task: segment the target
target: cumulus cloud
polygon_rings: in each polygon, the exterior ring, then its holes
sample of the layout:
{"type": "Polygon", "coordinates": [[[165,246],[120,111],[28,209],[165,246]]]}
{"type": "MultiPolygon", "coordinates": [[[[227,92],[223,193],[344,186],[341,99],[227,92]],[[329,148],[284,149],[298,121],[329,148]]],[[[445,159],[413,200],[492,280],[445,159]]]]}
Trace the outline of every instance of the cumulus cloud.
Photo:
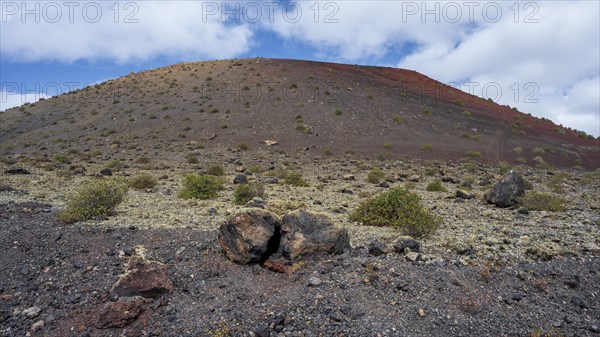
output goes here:
{"type": "Polygon", "coordinates": [[[248,50],[253,33],[249,25],[243,22],[231,24],[223,21],[220,16],[205,16],[207,5],[202,1],[165,1],[131,2],[52,2],[51,6],[42,1],[30,2],[18,2],[2,1],[2,43],[1,50],[3,56],[10,60],[29,61],[41,61],[52,60],[71,62],[84,59],[89,60],[106,59],[124,62],[149,59],[162,56],[172,56],[192,58],[227,58],[234,57],[248,50]],[[26,9],[38,14],[25,14],[26,9]],[[71,3],[77,5],[63,5],[71,3]]]}
{"type": "Polygon", "coordinates": [[[46,99],[52,97],[45,94],[35,93],[18,93],[11,91],[0,91],[0,112],[7,110],[13,107],[20,106],[26,103],[33,103],[38,101],[42,98],[46,99]]]}

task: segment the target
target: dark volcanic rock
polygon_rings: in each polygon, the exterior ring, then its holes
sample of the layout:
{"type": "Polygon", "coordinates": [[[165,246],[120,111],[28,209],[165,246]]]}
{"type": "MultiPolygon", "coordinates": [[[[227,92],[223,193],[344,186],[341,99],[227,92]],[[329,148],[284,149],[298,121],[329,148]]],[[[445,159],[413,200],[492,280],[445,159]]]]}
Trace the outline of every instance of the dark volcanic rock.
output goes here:
{"type": "Polygon", "coordinates": [[[413,252],[420,252],[420,243],[416,240],[413,239],[409,237],[404,237],[406,238],[401,238],[397,240],[394,244],[394,250],[396,253],[403,254],[406,248],[408,248],[413,252]]]}
{"type": "Polygon", "coordinates": [[[108,168],[105,168],[100,171],[100,175],[105,176],[112,176],[113,174],[112,170],[108,168]]]}
{"type": "Polygon", "coordinates": [[[7,174],[22,175],[27,175],[31,173],[27,170],[19,167],[13,167],[8,169],[4,172],[7,174]]]}
{"type": "Polygon", "coordinates": [[[487,197],[488,202],[504,208],[512,206],[516,204],[516,199],[524,193],[524,182],[520,174],[512,170],[507,173],[495,184],[493,186],[487,197]]]}
{"type": "Polygon", "coordinates": [[[369,246],[368,250],[370,255],[377,256],[379,256],[387,253],[387,248],[385,244],[378,241],[373,241],[369,246]]]}
{"type": "Polygon", "coordinates": [[[301,255],[304,257],[317,255],[325,253],[332,254],[339,254],[350,249],[349,235],[346,229],[336,229],[330,219],[326,215],[312,213],[302,210],[297,210],[286,214],[281,225],[281,239],[279,247],[278,254],[292,261],[301,255]]]}
{"type": "Polygon", "coordinates": [[[250,208],[244,210],[228,219],[219,229],[218,237],[219,243],[228,258],[232,261],[237,263],[244,264],[262,261],[270,251],[270,246],[275,251],[279,240],[278,234],[280,229],[280,224],[277,215],[262,209],[256,208],[250,208]]]}
{"type": "Polygon", "coordinates": [[[95,326],[99,329],[118,328],[122,328],[132,323],[142,314],[144,305],[150,302],[151,300],[135,296],[137,297],[123,298],[115,302],[108,302],[100,311],[95,326]]]}
{"type": "Polygon", "coordinates": [[[234,178],[233,183],[237,185],[238,184],[242,184],[247,183],[247,176],[243,174],[239,174],[234,178]]]}
{"type": "Polygon", "coordinates": [[[136,255],[129,260],[128,267],[126,271],[113,286],[111,290],[111,294],[115,294],[121,297],[139,296],[147,298],[158,298],[173,291],[173,284],[169,278],[166,265],[156,261],[150,261],[136,255]]]}

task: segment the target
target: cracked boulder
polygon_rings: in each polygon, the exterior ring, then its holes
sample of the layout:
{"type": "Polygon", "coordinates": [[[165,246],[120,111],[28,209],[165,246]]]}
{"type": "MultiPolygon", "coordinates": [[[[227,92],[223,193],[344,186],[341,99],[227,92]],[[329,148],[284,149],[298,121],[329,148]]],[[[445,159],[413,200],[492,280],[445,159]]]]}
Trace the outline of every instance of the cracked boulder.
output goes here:
{"type": "Polygon", "coordinates": [[[139,256],[134,256],[129,261],[126,272],[120,276],[118,280],[113,286],[110,293],[119,297],[127,297],[140,296],[146,298],[152,298],[157,299],[168,293],[173,292],[173,284],[168,275],[167,270],[167,266],[157,261],[151,261],[139,256]]]}
{"type": "Polygon", "coordinates": [[[517,198],[524,194],[524,181],[520,174],[511,170],[502,177],[497,183],[493,185],[491,190],[486,199],[490,203],[502,208],[511,207],[517,203],[517,198]]]}
{"type": "Polygon", "coordinates": [[[266,210],[257,208],[248,208],[241,211],[227,220],[219,229],[218,237],[219,243],[225,254],[231,261],[241,264],[255,263],[264,261],[269,255],[276,251],[279,243],[280,222],[278,216],[266,210]]]}
{"type": "Polygon", "coordinates": [[[337,229],[328,217],[322,214],[311,213],[303,210],[294,211],[285,215],[282,221],[274,214],[266,210],[255,208],[248,208],[241,211],[227,220],[219,229],[219,243],[227,257],[234,262],[241,264],[262,263],[265,268],[280,272],[293,272],[298,268],[294,264],[299,257],[314,257],[327,254],[340,254],[351,248],[347,229],[337,229]]]}

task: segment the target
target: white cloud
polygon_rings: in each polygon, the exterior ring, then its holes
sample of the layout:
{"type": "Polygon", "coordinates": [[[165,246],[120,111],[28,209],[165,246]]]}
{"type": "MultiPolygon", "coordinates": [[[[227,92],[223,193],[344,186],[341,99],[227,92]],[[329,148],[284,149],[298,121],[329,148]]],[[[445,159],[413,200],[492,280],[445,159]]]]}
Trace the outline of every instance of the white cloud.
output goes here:
{"type": "Polygon", "coordinates": [[[42,93],[19,93],[4,91],[0,91],[0,112],[7,110],[14,107],[20,106],[26,103],[33,103],[38,101],[42,98],[46,99],[52,97],[42,93]]]}
{"type": "Polygon", "coordinates": [[[34,2],[14,2],[17,6],[16,12],[3,1],[2,8],[2,43],[1,50],[4,58],[22,61],[37,61],[56,60],[66,62],[71,62],[82,59],[90,60],[107,59],[123,62],[149,59],[160,56],[173,56],[193,58],[232,58],[249,49],[252,32],[249,26],[243,23],[230,25],[222,22],[220,15],[207,15],[203,17],[207,7],[200,1],[167,1],[119,2],[118,16],[114,2],[77,2],[78,6],[65,6],[63,2],[52,2],[59,6],[62,15],[56,20],[57,9],[51,7],[45,8],[47,2],[38,1],[34,2]],[[35,15],[26,15],[23,21],[24,5],[33,10],[36,5],[40,6],[39,24],[35,22],[35,15]],[[96,5],[101,7],[101,15],[97,16],[96,5]],[[132,4],[126,8],[127,3],[132,4]],[[134,20],[138,22],[125,22],[134,20]]]}

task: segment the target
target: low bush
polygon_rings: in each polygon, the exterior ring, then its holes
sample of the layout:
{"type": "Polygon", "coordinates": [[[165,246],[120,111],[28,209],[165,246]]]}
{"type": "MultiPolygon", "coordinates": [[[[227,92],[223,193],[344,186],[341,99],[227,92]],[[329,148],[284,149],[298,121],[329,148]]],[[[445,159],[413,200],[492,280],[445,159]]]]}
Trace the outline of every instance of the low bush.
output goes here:
{"type": "Polygon", "coordinates": [[[59,220],[65,223],[73,223],[79,221],[91,219],[98,217],[112,214],[117,206],[125,199],[128,189],[126,184],[115,180],[103,179],[86,182],[66,198],[66,209],[58,214],[59,220]]]}
{"type": "Polygon", "coordinates": [[[141,189],[150,189],[154,188],[157,184],[157,179],[153,176],[149,174],[141,174],[132,178],[128,181],[128,185],[130,188],[141,189]]]}
{"type": "Polygon", "coordinates": [[[209,166],[206,171],[206,174],[213,176],[223,176],[225,175],[225,171],[222,165],[218,164],[214,164],[210,166],[209,166]]]}
{"type": "Polygon", "coordinates": [[[440,180],[432,180],[426,187],[426,191],[437,192],[448,192],[447,188],[446,188],[440,180]]]}
{"type": "Polygon", "coordinates": [[[222,180],[218,177],[207,175],[202,175],[190,174],[184,178],[183,184],[183,188],[178,194],[180,198],[187,199],[203,199],[201,200],[211,199],[217,197],[219,191],[224,189],[222,180]]]}
{"type": "Polygon", "coordinates": [[[566,209],[565,202],[566,201],[549,193],[537,192],[529,192],[523,196],[518,199],[518,203],[529,210],[538,211],[545,211],[560,212],[566,209]]]}
{"type": "Polygon", "coordinates": [[[377,168],[373,168],[369,173],[367,177],[367,182],[374,184],[379,184],[384,177],[385,177],[385,174],[381,169],[377,168]]]}
{"type": "Polygon", "coordinates": [[[432,145],[430,144],[423,144],[420,148],[421,151],[427,152],[431,152],[432,150],[432,145]]]}
{"type": "Polygon", "coordinates": [[[355,221],[367,226],[392,227],[402,231],[414,237],[418,237],[427,236],[435,232],[441,222],[440,218],[432,214],[422,206],[420,197],[416,194],[410,192],[402,188],[398,187],[384,192],[361,203],[350,215],[350,220],[355,221]]]}
{"type": "Polygon", "coordinates": [[[298,187],[305,187],[309,186],[309,183],[303,178],[301,173],[297,172],[291,172],[287,174],[287,175],[284,179],[283,183],[287,185],[290,185],[298,187]]]}
{"type": "Polygon", "coordinates": [[[106,167],[104,168],[108,168],[114,171],[118,171],[121,170],[126,167],[124,163],[119,160],[115,160],[117,159],[107,162],[104,166],[106,167]]]}
{"type": "Polygon", "coordinates": [[[238,205],[243,205],[249,202],[255,197],[264,197],[264,188],[262,184],[254,183],[248,184],[241,184],[237,186],[234,192],[234,203],[238,205]]]}

